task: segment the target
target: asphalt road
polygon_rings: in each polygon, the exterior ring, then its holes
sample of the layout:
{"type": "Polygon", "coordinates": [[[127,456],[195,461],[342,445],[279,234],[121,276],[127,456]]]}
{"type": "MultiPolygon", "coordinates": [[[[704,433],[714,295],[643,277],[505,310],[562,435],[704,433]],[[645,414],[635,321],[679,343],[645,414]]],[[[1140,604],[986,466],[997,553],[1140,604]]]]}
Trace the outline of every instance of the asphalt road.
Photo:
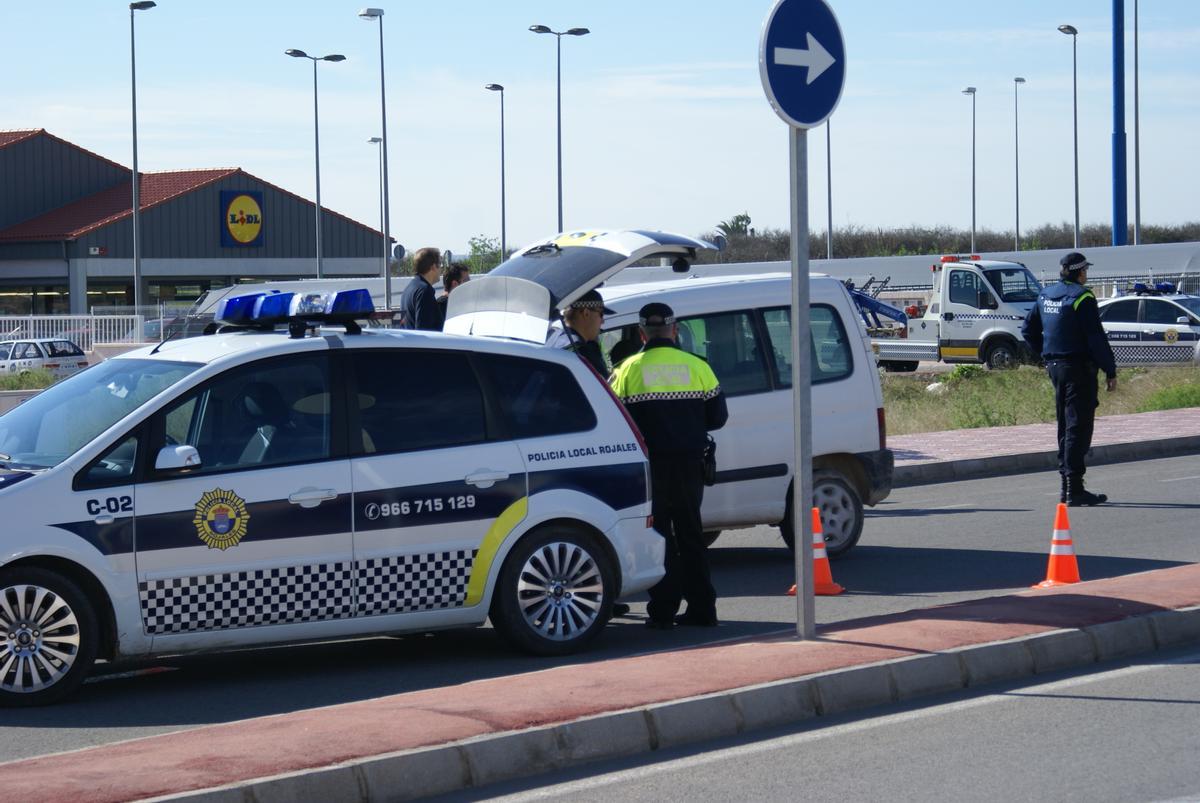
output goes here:
{"type": "Polygon", "coordinates": [[[928,705],[879,707],[854,717],[832,718],[821,723],[664,752],[653,757],[605,763],[452,796],[447,800],[558,801],[786,800],[905,801],[1084,800],[1091,801],[1200,800],[1200,730],[1195,725],[1200,696],[1200,650],[1155,655],[1144,661],[1082,672],[976,693],[949,694],[928,705]]]}
{"type": "MultiPolygon", "coordinates": [[[[487,627],[475,630],[167,659],[143,665],[102,667],[77,695],[55,707],[1,712],[0,762],[219,723],[542,669],[549,663],[510,651],[487,627]]],[[[1058,484],[1057,475],[1042,473],[896,490],[886,502],[870,512],[861,544],[847,557],[833,562],[834,578],[850,590],[843,596],[817,599],[817,621],[822,624],[1025,589],[1044,577],[1058,484]]],[[[1200,561],[1200,533],[1193,522],[1200,507],[1200,456],[1097,467],[1089,472],[1089,486],[1113,495],[1116,503],[1098,509],[1072,509],[1072,529],[1085,581],[1200,561]]],[[[665,634],[643,628],[644,606],[635,602],[632,617],[615,621],[590,651],[561,662],[582,663],[794,628],[795,600],[782,595],[793,581],[792,561],[773,527],[723,533],[712,553],[722,626],[715,629],[682,628],[665,634]]]]}

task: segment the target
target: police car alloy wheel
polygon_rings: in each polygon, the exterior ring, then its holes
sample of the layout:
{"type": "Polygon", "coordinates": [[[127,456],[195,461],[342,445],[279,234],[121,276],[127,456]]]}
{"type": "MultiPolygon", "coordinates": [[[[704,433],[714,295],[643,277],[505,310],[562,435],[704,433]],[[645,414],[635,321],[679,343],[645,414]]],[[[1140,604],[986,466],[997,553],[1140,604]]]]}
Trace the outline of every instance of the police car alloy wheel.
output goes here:
{"type": "Polygon", "coordinates": [[[93,611],[86,598],[70,580],[54,572],[32,567],[0,570],[0,668],[0,706],[29,706],[50,703],[70,693],[82,683],[95,659],[98,643],[98,629],[93,611]]]}
{"type": "Polygon", "coordinates": [[[557,655],[572,652],[596,636],[607,621],[616,588],[612,561],[594,537],[565,527],[552,527],[523,539],[508,556],[501,571],[492,608],[493,623],[507,640],[525,651],[541,655],[557,655]]]}

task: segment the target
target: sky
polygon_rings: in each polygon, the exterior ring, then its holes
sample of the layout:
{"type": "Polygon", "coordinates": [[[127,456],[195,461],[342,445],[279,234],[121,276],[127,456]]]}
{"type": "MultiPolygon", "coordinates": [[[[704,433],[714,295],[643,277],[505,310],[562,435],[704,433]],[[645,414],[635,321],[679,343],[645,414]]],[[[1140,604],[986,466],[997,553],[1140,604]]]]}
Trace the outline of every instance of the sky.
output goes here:
{"type": "MultiPolygon", "coordinates": [[[[383,6],[391,232],[410,252],[425,245],[464,252],[472,236],[500,237],[500,97],[484,84],[505,85],[506,240],[510,249],[545,237],[557,230],[555,37],[530,33],[529,26],[588,27],[589,36],[562,38],[563,201],[565,229],[648,228],[697,235],[744,211],[759,228],[789,228],[788,130],[766,101],[757,67],[761,27],[773,3],[761,0],[374,0],[383,6]]],[[[1073,220],[1071,38],[1056,31],[1063,22],[1077,27],[1081,222],[1111,225],[1112,3],[1101,0],[1007,0],[1003,2],[831,0],[846,42],[846,87],[831,120],[833,227],[949,226],[968,229],[971,222],[971,99],[960,90],[976,86],[977,226],[1011,232],[1015,215],[1014,76],[1028,79],[1018,90],[1021,229],[1073,220]]],[[[363,0],[159,0],[156,8],[136,14],[139,167],[144,171],[234,166],[310,199],[314,196],[313,88],[311,62],[285,56],[287,48],[346,56],[344,63],[319,63],[321,204],[378,228],[380,216],[379,150],[367,140],[381,134],[379,28],[357,16],[363,0]]],[[[5,0],[0,3],[0,42],[7,64],[0,76],[0,129],[40,128],[125,165],[131,165],[130,20],[126,1],[67,0],[54,6],[5,0]]],[[[1138,6],[1142,225],[1200,220],[1200,1],[1145,0],[1138,6]]],[[[826,228],[826,131],[809,131],[810,229],[826,228]]],[[[1125,0],[1129,222],[1134,222],[1133,3],[1125,0]]]]}

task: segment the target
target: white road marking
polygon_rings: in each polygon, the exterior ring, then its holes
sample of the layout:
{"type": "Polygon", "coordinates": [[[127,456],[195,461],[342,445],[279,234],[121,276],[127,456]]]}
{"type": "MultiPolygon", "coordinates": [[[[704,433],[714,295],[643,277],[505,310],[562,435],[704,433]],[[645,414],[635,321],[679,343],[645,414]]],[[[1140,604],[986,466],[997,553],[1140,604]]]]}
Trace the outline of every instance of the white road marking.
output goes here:
{"type": "Polygon", "coordinates": [[[1195,476],[1189,476],[1167,479],[1163,479],[1159,481],[1166,483],[1200,479],[1200,475],[1195,476]]]}
{"type": "Polygon", "coordinates": [[[629,769],[491,799],[501,801],[533,801],[579,792],[586,792],[621,783],[635,781],[668,771],[685,770],[721,761],[739,758],[878,728],[954,713],[996,703],[1014,702],[1027,695],[1044,694],[1091,683],[1115,679],[1154,670],[1166,665],[1195,663],[1200,656],[1199,650],[1170,660],[1126,667],[1023,688],[1006,693],[993,694],[978,698],[933,706],[912,711],[872,718],[755,743],[733,747],[629,769]]]}

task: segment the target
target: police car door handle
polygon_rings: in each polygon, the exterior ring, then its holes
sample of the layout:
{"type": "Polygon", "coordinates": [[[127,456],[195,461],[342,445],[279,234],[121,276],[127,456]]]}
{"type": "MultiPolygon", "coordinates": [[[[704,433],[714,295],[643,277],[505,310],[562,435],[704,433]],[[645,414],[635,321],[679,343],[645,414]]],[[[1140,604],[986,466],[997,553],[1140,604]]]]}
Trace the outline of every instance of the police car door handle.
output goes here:
{"type": "Polygon", "coordinates": [[[334,489],[322,489],[307,487],[299,490],[288,497],[290,503],[297,504],[304,508],[310,508],[315,507],[323,501],[336,498],[338,494],[334,489]]]}
{"type": "Polygon", "coordinates": [[[509,478],[510,474],[504,471],[482,469],[474,472],[465,477],[465,482],[471,485],[484,489],[492,487],[496,482],[505,480],[509,478]]]}
{"type": "Polygon", "coordinates": [[[103,526],[113,524],[115,520],[114,516],[110,514],[103,514],[94,518],[94,523],[103,526]]]}

